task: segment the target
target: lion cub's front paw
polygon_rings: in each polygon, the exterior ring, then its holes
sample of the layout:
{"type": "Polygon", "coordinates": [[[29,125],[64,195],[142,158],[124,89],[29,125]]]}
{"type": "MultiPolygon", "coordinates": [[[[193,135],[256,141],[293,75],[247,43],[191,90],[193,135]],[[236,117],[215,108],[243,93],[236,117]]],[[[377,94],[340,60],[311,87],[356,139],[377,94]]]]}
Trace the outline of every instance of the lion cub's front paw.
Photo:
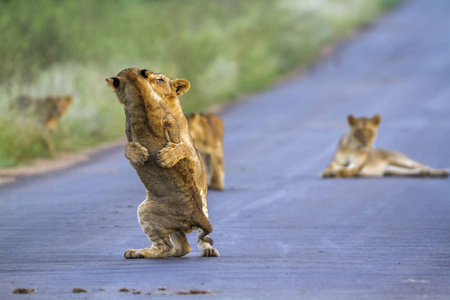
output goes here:
{"type": "Polygon", "coordinates": [[[128,250],[124,252],[124,256],[126,259],[130,259],[145,258],[143,254],[142,254],[136,249],[128,249],[128,250]]]}
{"type": "Polygon", "coordinates": [[[219,257],[219,253],[217,249],[213,248],[204,248],[206,249],[202,249],[201,254],[202,257],[219,257]]]}
{"type": "Polygon", "coordinates": [[[166,146],[159,151],[156,158],[157,162],[158,165],[162,168],[171,168],[180,160],[176,152],[176,148],[178,144],[172,143],[170,142],[166,144],[166,146]]]}
{"type": "Polygon", "coordinates": [[[134,142],[132,142],[127,144],[125,151],[125,156],[134,164],[141,166],[148,160],[149,154],[147,149],[138,143],[134,142]]]}
{"type": "Polygon", "coordinates": [[[321,173],[321,177],[324,178],[331,178],[336,176],[332,170],[328,170],[328,169],[326,170],[321,173]]]}

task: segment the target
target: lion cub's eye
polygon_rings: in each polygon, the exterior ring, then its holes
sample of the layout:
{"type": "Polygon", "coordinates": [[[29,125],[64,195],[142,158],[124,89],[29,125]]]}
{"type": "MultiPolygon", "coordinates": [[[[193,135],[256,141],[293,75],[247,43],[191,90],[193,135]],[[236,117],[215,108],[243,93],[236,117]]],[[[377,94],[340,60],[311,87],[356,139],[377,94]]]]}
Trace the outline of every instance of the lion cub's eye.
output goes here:
{"type": "Polygon", "coordinates": [[[156,79],[160,82],[165,82],[163,78],[162,79],[161,77],[156,79]]]}

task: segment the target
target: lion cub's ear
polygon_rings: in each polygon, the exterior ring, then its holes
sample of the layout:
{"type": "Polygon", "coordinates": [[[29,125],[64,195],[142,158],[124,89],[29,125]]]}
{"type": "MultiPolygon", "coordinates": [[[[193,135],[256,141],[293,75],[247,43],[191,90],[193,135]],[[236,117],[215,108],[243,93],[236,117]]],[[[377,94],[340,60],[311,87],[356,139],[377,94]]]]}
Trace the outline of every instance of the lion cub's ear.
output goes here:
{"type": "Polygon", "coordinates": [[[200,115],[197,113],[193,113],[190,115],[190,119],[193,121],[191,122],[198,122],[200,119],[200,115]]]}
{"type": "Polygon", "coordinates": [[[120,86],[120,81],[118,77],[110,77],[112,78],[107,78],[106,80],[107,84],[113,88],[114,90],[120,86]]]}
{"type": "Polygon", "coordinates": [[[172,88],[177,95],[181,95],[187,92],[190,88],[190,83],[188,80],[182,79],[176,79],[171,82],[172,88]]]}
{"type": "Polygon", "coordinates": [[[150,75],[154,73],[153,72],[146,69],[140,69],[139,72],[141,75],[142,76],[145,78],[149,78],[150,75]]]}
{"type": "Polygon", "coordinates": [[[349,115],[348,115],[347,119],[350,126],[352,126],[356,125],[357,121],[357,119],[351,114],[349,115]]]}
{"type": "Polygon", "coordinates": [[[371,120],[372,123],[378,126],[380,124],[381,120],[381,116],[377,114],[378,115],[373,116],[371,120]]]}

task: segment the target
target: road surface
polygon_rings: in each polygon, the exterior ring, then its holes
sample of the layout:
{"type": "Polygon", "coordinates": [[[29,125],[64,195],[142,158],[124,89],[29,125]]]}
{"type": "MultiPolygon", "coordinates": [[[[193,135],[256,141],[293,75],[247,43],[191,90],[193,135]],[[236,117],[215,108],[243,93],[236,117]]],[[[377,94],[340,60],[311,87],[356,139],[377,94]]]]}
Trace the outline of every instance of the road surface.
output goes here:
{"type": "Polygon", "coordinates": [[[192,297],[173,294],[192,289],[212,291],[211,295],[201,297],[253,299],[450,299],[450,181],[446,179],[381,178],[377,179],[320,179],[318,174],[330,161],[340,136],[347,130],[346,115],[369,116],[380,113],[383,117],[376,146],[399,151],[433,167],[450,167],[450,0],[418,0],[405,3],[350,41],[341,44],[333,54],[317,64],[303,76],[286,81],[267,92],[250,97],[226,109],[222,115],[226,125],[225,149],[227,170],[225,191],[208,193],[210,216],[214,229],[212,235],[221,254],[220,258],[201,258],[195,246],[195,234],[189,237],[194,250],[186,257],[161,260],[126,260],[121,256],[126,249],[145,247],[150,244],[137,223],[136,209],[146,194],[134,171],[123,156],[123,147],[111,149],[94,156],[91,161],[48,175],[24,179],[0,187],[0,299],[84,299],[145,298],[149,292],[153,298],[192,297]],[[17,288],[32,288],[38,291],[32,295],[15,295],[10,292],[17,288]],[[72,294],[73,287],[87,289],[87,294],[72,294]],[[123,286],[132,292],[118,292],[123,286]]]}

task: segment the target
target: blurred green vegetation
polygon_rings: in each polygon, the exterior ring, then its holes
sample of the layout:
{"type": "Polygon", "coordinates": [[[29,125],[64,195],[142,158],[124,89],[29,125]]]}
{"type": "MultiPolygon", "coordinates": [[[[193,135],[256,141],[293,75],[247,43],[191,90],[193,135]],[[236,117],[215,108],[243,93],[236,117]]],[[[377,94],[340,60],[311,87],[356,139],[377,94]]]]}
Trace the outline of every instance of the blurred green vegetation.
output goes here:
{"type": "Polygon", "coordinates": [[[57,151],[73,151],[123,136],[124,128],[123,111],[111,89],[106,87],[104,79],[130,66],[143,67],[175,77],[189,79],[192,89],[180,99],[185,112],[200,110],[232,100],[245,93],[258,91],[268,87],[282,76],[307,65],[318,56],[321,48],[349,34],[358,26],[368,22],[402,0],[279,0],[224,0],[220,1],[202,0],[185,1],[179,0],[152,1],[136,0],[97,1],[85,0],[42,0],[38,1],[18,0],[0,0],[0,58],[0,167],[11,166],[48,155],[42,141],[42,132],[33,120],[10,109],[10,103],[22,94],[38,97],[72,94],[75,102],[62,121],[59,129],[52,139],[57,151]]]}

